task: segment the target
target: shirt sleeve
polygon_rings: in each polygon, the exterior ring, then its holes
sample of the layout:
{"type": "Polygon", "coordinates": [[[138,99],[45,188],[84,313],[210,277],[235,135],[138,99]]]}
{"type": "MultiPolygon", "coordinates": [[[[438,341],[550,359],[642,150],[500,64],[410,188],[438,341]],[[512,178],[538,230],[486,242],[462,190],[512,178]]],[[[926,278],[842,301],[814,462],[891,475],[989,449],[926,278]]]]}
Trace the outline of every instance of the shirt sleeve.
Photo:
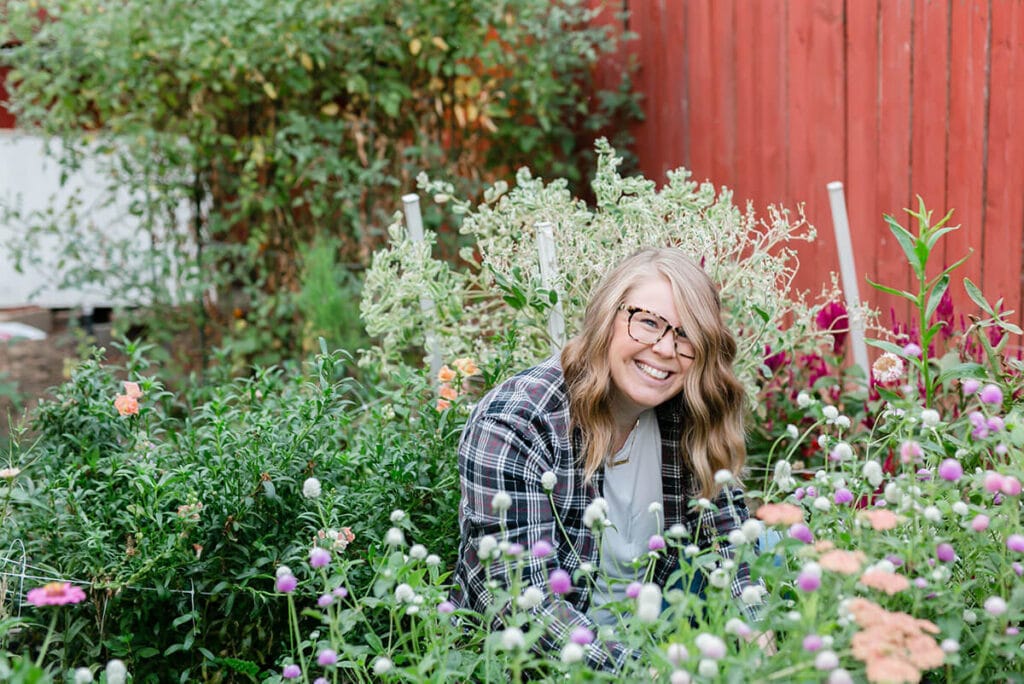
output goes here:
{"type": "MultiPolygon", "coordinates": [[[[540,483],[544,471],[556,469],[552,459],[551,439],[522,417],[483,415],[468,424],[459,445],[459,464],[462,486],[463,547],[460,562],[466,566],[468,607],[482,614],[493,605],[496,599],[489,586],[508,588],[513,584],[511,574],[521,567],[520,591],[531,585],[545,592],[545,600],[529,610],[532,618],[548,625],[538,644],[545,651],[559,651],[576,627],[583,626],[597,634],[598,628],[593,620],[564,597],[553,594],[548,585],[549,573],[559,567],[559,558],[574,557],[577,552],[558,526],[548,493],[540,483]],[[492,534],[496,540],[522,545],[523,551],[519,560],[496,553],[485,567],[479,558],[480,538],[492,534]],[[548,542],[557,550],[545,558],[535,558],[529,550],[541,539],[548,542]],[[506,511],[495,511],[491,502],[498,492],[506,493],[512,502],[506,511]]],[[[596,669],[618,670],[634,652],[615,642],[595,643],[585,648],[587,664],[596,669]]],[[[502,629],[511,605],[498,606],[493,627],[502,629]]],[[[584,493],[570,493],[573,505],[584,505],[584,493]]]]}

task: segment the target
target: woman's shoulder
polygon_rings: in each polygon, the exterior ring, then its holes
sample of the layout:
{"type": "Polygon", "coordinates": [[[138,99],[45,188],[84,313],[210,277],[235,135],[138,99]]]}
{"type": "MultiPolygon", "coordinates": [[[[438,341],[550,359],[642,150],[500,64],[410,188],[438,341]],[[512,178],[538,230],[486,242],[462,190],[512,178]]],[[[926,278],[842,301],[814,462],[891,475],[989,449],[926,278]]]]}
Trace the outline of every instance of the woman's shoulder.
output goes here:
{"type": "Polygon", "coordinates": [[[568,395],[559,355],[555,354],[537,365],[524,370],[507,379],[492,389],[479,403],[474,412],[478,415],[506,415],[513,414],[525,417],[539,413],[553,413],[568,410],[568,395]]]}

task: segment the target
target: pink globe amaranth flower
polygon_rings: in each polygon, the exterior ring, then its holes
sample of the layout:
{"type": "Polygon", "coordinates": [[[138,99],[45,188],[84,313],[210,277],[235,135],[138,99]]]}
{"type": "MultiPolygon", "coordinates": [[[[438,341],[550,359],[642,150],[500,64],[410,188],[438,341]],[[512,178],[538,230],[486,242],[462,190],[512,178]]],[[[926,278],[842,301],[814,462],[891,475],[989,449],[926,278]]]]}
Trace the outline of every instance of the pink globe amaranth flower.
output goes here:
{"type": "Polygon", "coordinates": [[[312,568],[321,568],[330,564],[331,560],[331,555],[329,551],[320,547],[315,547],[310,551],[309,562],[312,568]]]}
{"type": "Polygon", "coordinates": [[[820,577],[817,575],[812,573],[802,572],[797,578],[797,585],[800,590],[809,593],[817,590],[821,584],[820,577]]]}
{"type": "Polygon", "coordinates": [[[927,579],[923,577],[917,577],[914,581],[915,587],[922,589],[926,588],[928,585],[927,579]]]}
{"type": "Polygon", "coordinates": [[[332,592],[333,595],[338,598],[343,599],[348,596],[348,590],[344,587],[340,586],[335,588],[332,592]]]}
{"type": "Polygon", "coordinates": [[[980,382],[974,379],[968,379],[961,382],[961,386],[962,390],[965,395],[971,395],[978,391],[980,386],[980,382]]]}
{"type": "Polygon", "coordinates": [[[936,550],[936,556],[940,561],[945,563],[952,562],[956,556],[954,548],[948,543],[943,542],[937,545],[936,550]]]}
{"type": "Polygon", "coordinates": [[[909,440],[902,443],[900,450],[901,461],[905,464],[910,463],[921,457],[923,455],[923,451],[919,443],[913,440],[909,440]]]}
{"type": "Polygon", "coordinates": [[[333,603],[334,597],[330,594],[322,594],[318,599],[317,603],[318,607],[323,608],[327,607],[333,603]]]}
{"type": "Polygon", "coordinates": [[[442,614],[449,614],[455,611],[455,605],[451,601],[447,600],[440,603],[437,608],[437,611],[442,614]]]}
{"type": "Polygon", "coordinates": [[[1005,422],[1001,416],[996,415],[988,418],[985,424],[991,433],[1001,432],[1005,427],[1005,422]]]}
{"type": "Polygon", "coordinates": [[[666,549],[666,544],[664,539],[661,535],[655,534],[650,537],[648,543],[648,549],[651,551],[658,551],[666,549]]]}
{"type": "Polygon", "coordinates": [[[989,527],[990,521],[989,517],[983,514],[978,514],[973,519],[971,523],[972,529],[976,532],[983,532],[989,527]]]}
{"type": "Polygon", "coordinates": [[[1007,538],[1006,543],[1008,549],[1012,551],[1020,553],[1024,552],[1024,535],[1018,534],[1012,534],[1007,538]]]}
{"type": "Polygon", "coordinates": [[[932,478],[932,474],[930,470],[926,468],[920,468],[916,473],[919,481],[930,481],[932,478]]]}
{"type": "Polygon", "coordinates": [[[301,675],[301,669],[298,665],[294,664],[289,664],[284,667],[282,673],[282,677],[285,679],[298,679],[301,675]]]}
{"type": "Polygon", "coordinates": [[[275,585],[276,591],[283,593],[290,593],[295,590],[297,583],[297,579],[294,575],[286,573],[277,578],[275,585]]]}
{"type": "Polygon", "coordinates": [[[990,471],[986,473],[983,481],[983,485],[986,490],[991,493],[996,494],[1001,491],[1003,483],[1003,476],[996,472],[990,471]]]}
{"type": "Polygon", "coordinates": [[[918,344],[914,343],[909,343],[903,347],[903,352],[907,357],[918,358],[921,356],[922,350],[918,344]]]}
{"type": "Polygon", "coordinates": [[[1017,496],[1021,494],[1022,488],[1021,482],[1016,477],[1010,476],[1004,476],[1000,489],[1001,493],[1008,496],[1017,496]]]}
{"type": "Polygon", "coordinates": [[[984,403],[995,405],[1001,404],[1003,400],[1003,394],[1001,389],[995,384],[987,384],[979,391],[979,399],[984,403]]]}
{"type": "Polygon", "coordinates": [[[325,677],[318,677],[318,678],[314,680],[313,684],[329,684],[329,680],[325,677]]]}
{"type": "Polygon", "coordinates": [[[854,497],[851,491],[845,488],[840,488],[835,491],[833,499],[835,504],[840,505],[846,504],[852,502],[854,497]]]}
{"type": "Polygon", "coordinates": [[[993,596],[985,600],[984,604],[983,604],[985,611],[994,616],[999,616],[1006,612],[1007,608],[1006,602],[1001,597],[993,596]]]}
{"type": "Polygon", "coordinates": [[[807,544],[813,543],[813,534],[808,526],[802,523],[798,523],[791,525],[788,531],[789,536],[807,544]]]}
{"type": "Polygon", "coordinates": [[[939,465],[939,474],[942,479],[951,482],[956,482],[963,476],[963,469],[960,463],[956,460],[951,458],[947,458],[939,465]]]}
{"type": "Polygon", "coordinates": [[[1014,561],[1011,566],[1017,576],[1024,576],[1024,564],[1014,561]]]}
{"type": "Polygon", "coordinates": [[[317,663],[322,666],[329,666],[337,663],[337,655],[335,651],[330,649],[324,649],[318,654],[317,663]]]}
{"type": "Polygon", "coordinates": [[[1017,636],[1020,632],[1017,627],[1010,626],[1005,629],[1005,634],[1009,636],[1017,636]]]}
{"type": "Polygon", "coordinates": [[[806,489],[806,493],[809,498],[817,498],[817,489],[813,486],[808,486],[806,489]]]}
{"type": "Polygon", "coordinates": [[[625,592],[627,597],[632,599],[636,599],[638,597],[643,585],[639,582],[635,581],[630,583],[627,587],[625,592]]]}
{"type": "Polygon", "coordinates": [[[75,604],[85,600],[86,596],[82,589],[69,583],[63,582],[52,582],[41,587],[30,590],[25,597],[28,602],[38,607],[53,605],[75,604]]]}
{"type": "Polygon", "coordinates": [[[506,554],[512,557],[518,557],[523,553],[524,549],[523,545],[518,543],[511,543],[506,550],[506,554]]]}
{"type": "Polygon", "coordinates": [[[994,450],[997,455],[1004,456],[1008,453],[1008,449],[1006,445],[1002,443],[997,444],[994,450]]]}
{"type": "Polygon", "coordinates": [[[802,646],[805,651],[812,652],[819,650],[823,645],[823,641],[820,636],[814,634],[810,634],[805,636],[802,642],[802,646]]]}
{"type": "Polygon", "coordinates": [[[587,645],[593,642],[595,637],[593,632],[586,627],[580,626],[575,628],[571,634],[570,639],[573,643],[583,646],[587,645]]]}
{"type": "Polygon", "coordinates": [[[553,552],[553,548],[551,544],[545,540],[542,539],[537,541],[532,545],[531,550],[533,557],[538,558],[544,558],[548,556],[553,552]]]}
{"type": "Polygon", "coordinates": [[[798,501],[802,500],[806,495],[806,490],[802,487],[798,487],[794,492],[793,497],[798,501]]]}
{"type": "Polygon", "coordinates": [[[551,590],[556,594],[563,595],[572,591],[572,583],[569,574],[564,570],[560,569],[556,569],[549,575],[549,583],[551,590]]]}

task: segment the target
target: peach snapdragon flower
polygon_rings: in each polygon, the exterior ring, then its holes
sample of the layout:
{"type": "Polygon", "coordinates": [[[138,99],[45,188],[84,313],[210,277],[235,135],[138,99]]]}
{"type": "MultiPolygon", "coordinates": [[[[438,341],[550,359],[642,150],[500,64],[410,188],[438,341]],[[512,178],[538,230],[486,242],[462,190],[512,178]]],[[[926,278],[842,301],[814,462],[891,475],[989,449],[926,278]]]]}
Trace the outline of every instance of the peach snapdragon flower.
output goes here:
{"type": "Polygon", "coordinates": [[[124,388],[124,394],[118,395],[114,401],[114,405],[120,416],[138,415],[139,409],[139,400],[143,395],[138,383],[125,381],[123,384],[124,388]]]}
{"type": "Polygon", "coordinates": [[[755,513],[756,517],[769,525],[791,525],[802,522],[804,518],[803,510],[799,507],[795,505],[787,503],[768,503],[760,506],[755,513]]]}
{"type": "Polygon", "coordinates": [[[480,369],[471,358],[464,357],[454,360],[453,364],[456,368],[463,376],[467,377],[476,375],[480,373],[480,369]]]}
{"type": "Polygon", "coordinates": [[[860,551],[851,551],[836,549],[825,552],[818,560],[819,565],[824,569],[841,574],[848,575],[856,574],[860,569],[866,559],[866,555],[860,551]]]}
{"type": "Polygon", "coordinates": [[[438,372],[438,381],[446,385],[456,378],[456,372],[447,365],[443,365],[438,372]]]}

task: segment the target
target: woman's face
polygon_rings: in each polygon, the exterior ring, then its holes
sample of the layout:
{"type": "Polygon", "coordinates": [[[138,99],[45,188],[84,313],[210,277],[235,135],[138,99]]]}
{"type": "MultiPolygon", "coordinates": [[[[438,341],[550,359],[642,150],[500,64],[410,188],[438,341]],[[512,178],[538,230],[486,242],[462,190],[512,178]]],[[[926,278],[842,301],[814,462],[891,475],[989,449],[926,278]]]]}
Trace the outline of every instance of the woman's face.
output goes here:
{"type": "MultiPolygon", "coordinates": [[[[613,412],[632,416],[661,404],[678,394],[683,388],[685,374],[694,361],[678,354],[673,333],[667,331],[656,344],[644,344],[633,339],[628,332],[629,313],[621,309],[616,315],[608,356],[612,387],[611,395],[613,412]]],[[[627,292],[623,302],[625,306],[639,308],[658,315],[675,328],[681,327],[681,320],[675,307],[671,285],[664,276],[656,275],[643,280],[627,292]]]]}

